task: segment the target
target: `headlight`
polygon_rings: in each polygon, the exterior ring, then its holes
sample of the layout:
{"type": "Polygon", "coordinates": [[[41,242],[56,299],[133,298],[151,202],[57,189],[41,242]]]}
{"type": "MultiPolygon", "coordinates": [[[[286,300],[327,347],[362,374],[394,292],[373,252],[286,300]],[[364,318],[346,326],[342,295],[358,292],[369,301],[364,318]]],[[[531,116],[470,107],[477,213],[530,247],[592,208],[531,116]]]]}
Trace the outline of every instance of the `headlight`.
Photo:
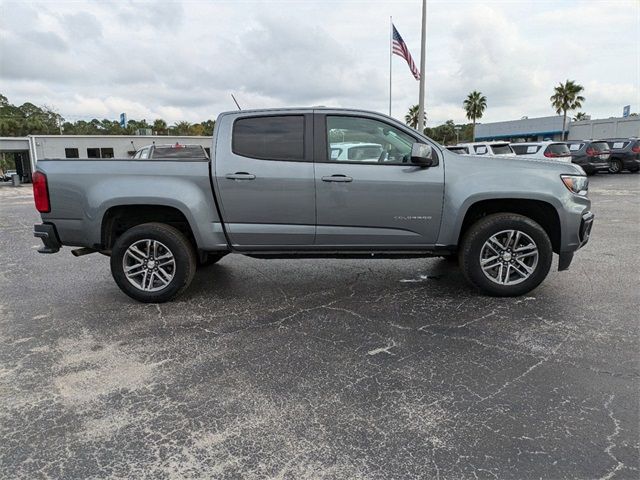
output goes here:
{"type": "Polygon", "coordinates": [[[588,180],[586,176],[570,175],[561,175],[561,178],[564,184],[572,193],[583,196],[586,196],[588,191],[588,180]]]}

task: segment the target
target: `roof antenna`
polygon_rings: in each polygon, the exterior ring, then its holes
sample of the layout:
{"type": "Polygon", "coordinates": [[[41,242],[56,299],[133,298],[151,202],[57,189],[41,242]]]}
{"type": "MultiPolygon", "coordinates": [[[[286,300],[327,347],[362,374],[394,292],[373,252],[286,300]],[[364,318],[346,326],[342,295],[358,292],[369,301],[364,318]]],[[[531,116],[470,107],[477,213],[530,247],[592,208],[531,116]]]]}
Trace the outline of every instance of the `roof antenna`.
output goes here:
{"type": "Polygon", "coordinates": [[[231,94],[232,98],[234,101],[238,109],[238,110],[242,110],[235,97],[233,94],[231,94]]]}

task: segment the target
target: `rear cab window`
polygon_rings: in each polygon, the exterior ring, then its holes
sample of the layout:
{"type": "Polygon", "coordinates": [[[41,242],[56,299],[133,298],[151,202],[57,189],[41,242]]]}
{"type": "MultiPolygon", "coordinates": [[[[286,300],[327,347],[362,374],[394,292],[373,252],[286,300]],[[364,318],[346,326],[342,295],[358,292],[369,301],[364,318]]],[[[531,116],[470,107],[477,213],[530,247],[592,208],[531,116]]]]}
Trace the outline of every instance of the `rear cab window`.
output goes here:
{"type": "Polygon", "coordinates": [[[170,159],[193,158],[207,158],[206,152],[205,152],[203,147],[198,145],[183,145],[177,144],[170,146],[157,146],[154,148],[152,157],[155,159],[170,159]]]}
{"type": "Polygon", "coordinates": [[[465,154],[469,153],[467,147],[446,147],[448,150],[454,153],[459,154],[465,154]]]}
{"type": "Polygon", "coordinates": [[[272,116],[249,117],[236,119],[233,126],[232,141],[232,150],[234,154],[255,159],[290,161],[304,161],[304,131],[305,127],[303,115],[274,115],[272,116]]]}

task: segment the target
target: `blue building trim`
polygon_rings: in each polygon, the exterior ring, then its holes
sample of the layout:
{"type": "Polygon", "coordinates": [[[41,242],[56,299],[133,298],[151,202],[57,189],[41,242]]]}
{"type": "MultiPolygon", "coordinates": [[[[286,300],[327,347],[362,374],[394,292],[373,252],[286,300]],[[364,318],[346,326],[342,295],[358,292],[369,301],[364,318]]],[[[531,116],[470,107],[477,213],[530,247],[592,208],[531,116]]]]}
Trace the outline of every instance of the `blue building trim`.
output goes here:
{"type": "Polygon", "coordinates": [[[552,136],[558,134],[562,134],[562,130],[556,130],[558,131],[534,132],[526,132],[514,133],[503,135],[496,135],[480,137],[476,137],[475,141],[484,141],[494,139],[503,139],[517,137],[545,136],[546,135],[552,136]]]}

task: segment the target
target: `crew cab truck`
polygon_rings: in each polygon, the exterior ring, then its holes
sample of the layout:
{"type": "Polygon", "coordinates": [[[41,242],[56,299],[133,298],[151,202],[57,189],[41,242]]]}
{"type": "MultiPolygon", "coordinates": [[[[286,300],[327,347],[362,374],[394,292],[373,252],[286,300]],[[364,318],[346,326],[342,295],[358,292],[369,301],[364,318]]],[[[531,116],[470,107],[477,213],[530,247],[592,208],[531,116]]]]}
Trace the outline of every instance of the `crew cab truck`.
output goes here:
{"type": "Polygon", "coordinates": [[[498,296],[520,296],[537,287],[549,272],[554,252],[559,255],[559,270],[567,270],[575,252],[588,241],[594,218],[587,194],[588,181],[581,167],[567,163],[512,157],[476,157],[453,154],[429,138],[385,115],[357,110],[316,108],[226,112],[218,117],[212,139],[211,158],[139,159],[40,159],[33,178],[35,202],[43,220],[33,233],[43,241],[42,253],[56,253],[63,245],[77,247],[72,253],[77,256],[98,251],[109,256],[112,276],[124,293],[141,302],[167,302],[189,286],[198,265],[214,263],[229,253],[266,259],[311,257],[348,258],[456,257],[467,281],[485,293],[498,296]],[[367,145],[378,157],[336,158],[335,149],[347,143],[367,145]]]}

